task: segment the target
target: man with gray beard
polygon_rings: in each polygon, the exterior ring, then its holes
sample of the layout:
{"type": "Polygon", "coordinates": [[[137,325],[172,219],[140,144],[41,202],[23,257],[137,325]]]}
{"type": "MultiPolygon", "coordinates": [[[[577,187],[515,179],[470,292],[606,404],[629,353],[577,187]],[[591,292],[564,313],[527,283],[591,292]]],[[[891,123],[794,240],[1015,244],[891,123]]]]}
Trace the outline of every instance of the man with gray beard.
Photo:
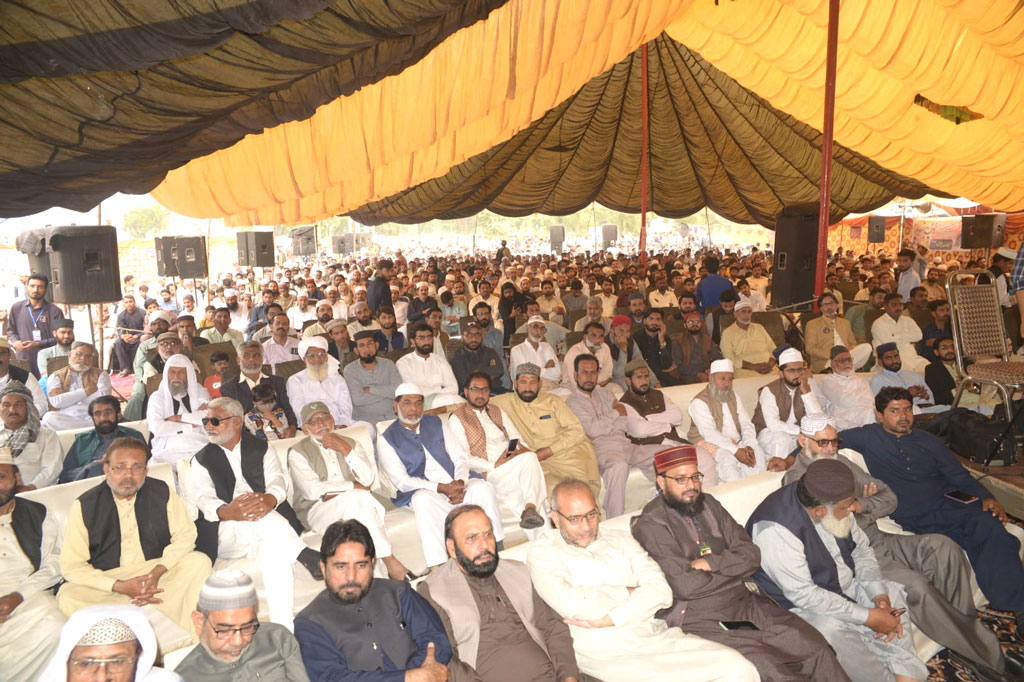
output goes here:
{"type": "Polygon", "coordinates": [[[92,345],[81,342],[75,342],[68,356],[69,362],[68,366],[54,372],[48,378],[48,393],[50,408],[42,417],[41,424],[55,431],[76,429],[92,427],[92,423],[88,410],[89,404],[97,397],[111,395],[111,385],[108,373],[95,366],[96,352],[92,345]]]}
{"type": "Polygon", "coordinates": [[[152,439],[151,445],[154,460],[174,463],[179,459],[193,454],[208,442],[205,432],[201,425],[210,397],[207,391],[198,381],[192,360],[181,354],[171,356],[164,366],[163,379],[159,387],[150,397],[147,412],[147,423],[152,439]]]}
{"type": "Polygon", "coordinates": [[[831,645],[848,676],[855,682],[905,682],[925,680],[929,671],[915,653],[910,621],[906,611],[902,586],[884,580],[866,534],[853,521],[853,511],[857,504],[854,475],[846,465],[834,459],[820,459],[810,464],[799,480],[772,493],[753,511],[745,528],[761,552],[761,568],[753,576],[762,592],[815,627],[831,645]]]}
{"type": "Polygon", "coordinates": [[[832,372],[827,374],[816,374],[810,381],[812,390],[818,395],[820,404],[824,411],[834,419],[838,429],[842,430],[875,423],[874,402],[874,394],[867,379],[854,371],[854,361],[852,353],[845,346],[835,346],[831,349],[829,362],[832,372]]]}
{"type": "Polygon", "coordinates": [[[1021,660],[1014,656],[1003,657],[998,638],[978,619],[973,597],[970,562],[957,544],[945,535],[937,534],[906,535],[885,532],[878,528],[877,519],[887,516],[897,508],[897,497],[887,484],[872,476],[846,456],[858,454],[848,450],[838,451],[838,432],[832,419],[825,414],[804,415],[800,425],[799,446],[794,452],[795,462],[783,479],[784,484],[794,483],[803,475],[811,463],[820,459],[831,459],[847,465],[855,480],[856,500],[853,510],[854,518],[869,540],[884,578],[905,586],[911,621],[932,639],[948,648],[952,657],[982,680],[1001,680],[1004,672],[1012,679],[1020,679],[1024,670],[1021,660]]]}
{"type": "MultiPolygon", "coordinates": [[[[297,431],[297,419],[287,392],[285,380],[279,376],[263,373],[264,355],[264,347],[258,341],[246,341],[238,347],[237,355],[239,368],[238,373],[224,376],[221,383],[221,395],[238,400],[241,404],[244,412],[249,412],[254,406],[252,390],[257,384],[269,384],[274,390],[278,406],[284,411],[288,425],[281,438],[293,438],[297,431]]],[[[275,318],[275,326],[282,322],[275,318]]]]}
{"type": "MultiPolygon", "coordinates": [[[[328,345],[326,339],[318,336],[302,339],[298,348],[299,356],[306,364],[307,368],[289,377],[287,384],[287,394],[291,405],[302,406],[318,401],[327,405],[336,424],[340,427],[353,425],[352,410],[352,403],[348,386],[340,372],[338,363],[328,355],[328,345]]],[[[297,425],[302,426],[301,414],[297,425]]]]}

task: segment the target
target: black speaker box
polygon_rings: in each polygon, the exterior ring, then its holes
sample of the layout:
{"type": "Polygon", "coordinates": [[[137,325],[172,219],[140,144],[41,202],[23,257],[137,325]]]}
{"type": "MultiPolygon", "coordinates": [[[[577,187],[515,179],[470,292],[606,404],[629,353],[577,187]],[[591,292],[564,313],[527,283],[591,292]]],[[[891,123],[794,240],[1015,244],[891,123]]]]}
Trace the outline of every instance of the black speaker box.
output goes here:
{"type": "Polygon", "coordinates": [[[885,231],[886,220],[884,216],[869,216],[868,221],[868,243],[884,243],[885,239],[885,231]]]}
{"type": "Polygon", "coordinates": [[[181,278],[196,279],[208,277],[208,268],[205,237],[175,237],[175,253],[176,275],[181,278]]]}
{"type": "Polygon", "coordinates": [[[316,254],[315,226],[310,225],[301,227],[294,228],[290,234],[292,241],[292,250],[294,255],[303,256],[311,256],[316,254]]]}
{"type": "Polygon", "coordinates": [[[269,231],[252,231],[247,233],[248,252],[249,266],[264,267],[273,267],[275,262],[274,233],[269,231]]]}
{"type": "Polygon", "coordinates": [[[1006,213],[984,213],[962,216],[961,248],[967,249],[984,248],[984,249],[997,248],[1003,245],[1005,240],[1005,231],[1006,213]]]}
{"type": "Polygon", "coordinates": [[[163,277],[174,277],[178,275],[177,270],[175,250],[175,243],[176,237],[172,236],[155,237],[154,242],[158,276],[163,277]]]}
{"type": "Polygon", "coordinates": [[[50,260],[50,286],[54,302],[71,305],[112,302],[121,300],[121,281],[116,230],[113,225],[95,226],[58,226],[48,228],[46,232],[47,249],[50,260]]]}
{"type": "Polygon", "coordinates": [[[611,244],[617,240],[617,232],[618,228],[617,224],[606,224],[602,226],[602,248],[607,249],[611,244]]]}
{"type": "MultiPolygon", "coordinates": [[[[775,250],[772,273],[772,303],[774,307],[783,307],[814,300],[815,271],[818,241],[818,203],[809,203],[784,207],[777,217],[775,232],[775,250]]],[[[813,304],[809,303],[800,310],[810,310],[813,304]]]]}
{"type": "Polygon", "coordinates": [[[372,244],[372,233],[364,232],[358,233],[345,233],[333,235],[332,240],[332,248],[334,253],[342,255],[353,253],[357,251],[370,248],[372,244]]]}
{"type": "Polygon", "coordinates": [[[46,228],[39,228],[24,231],[15,238],[16,248],[21,252],[27,254],[30,274],[42,274],[48,278],[50,271],[50,259],[46,249],[46,228]]]}
{"type": "Polygon", "coordinates": [[[236,231],[236,242],[238,259],[236,263],[240,266],[250,266],[250,261],[249,257],[251,238],[252,232],[246,231],[236,231]]]}

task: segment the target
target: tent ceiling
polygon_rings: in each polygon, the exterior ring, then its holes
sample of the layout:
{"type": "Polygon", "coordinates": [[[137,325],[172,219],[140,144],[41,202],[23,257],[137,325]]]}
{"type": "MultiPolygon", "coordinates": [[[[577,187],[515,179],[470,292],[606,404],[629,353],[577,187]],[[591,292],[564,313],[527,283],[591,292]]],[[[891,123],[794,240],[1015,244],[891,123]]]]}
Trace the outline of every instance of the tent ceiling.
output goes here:
{"type": "MultiPolygon", "coordinates": [[[[737,222],[774,226],[775,218],[784,205],[817,201],[820,169],[821,133],[770,106],[683,45],[663,34],[649,44],[650,195],[648,207],[667,218],[691,215],[706,205],[718,214],[737,222]]],[[[575,212],[595,201],[616,210],[635,213],[640,209],[641,103],[641,55],[639,49],[511,139],[453,168],[445,175],[350,212],[350,216],[367,225],[385,222],[420,222],[469,216],[486,208],[503,215],[520,216],[538,212],[557,216],[575,212]]],[[[831,218],[838,221],[846,213],[867,211],[888,202],[893,196],[918,197],[930,191],[919,182],[889,172],[861,156],[837,145],[835,149],[831,218]]]]}

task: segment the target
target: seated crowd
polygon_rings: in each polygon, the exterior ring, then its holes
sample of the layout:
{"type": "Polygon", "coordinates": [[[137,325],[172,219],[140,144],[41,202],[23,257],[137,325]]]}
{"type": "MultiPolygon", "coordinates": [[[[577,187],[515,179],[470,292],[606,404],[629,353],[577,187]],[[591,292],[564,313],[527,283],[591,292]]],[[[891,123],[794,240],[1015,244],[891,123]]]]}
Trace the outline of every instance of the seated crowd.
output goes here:
{"type": "MultiPolygon", "coordinates": [[[[243,279],[212,290],[209,316],[171,305],[171,292],[153,307],[125,291],[114,351],[122,374],[135,373],[135,385],[123,410],[94,347],[74,340],[74,325],[53,321],[54,342],[38,350],[0,339],[0,679],[11,680],[231,680],[651,680],[677,667],[684,680],[924,681],[928,674],[911,637],[917,627],[981,680],[1024,680],[1024,661],[976,617],[972,575],[993,609],[1010,612],[1024,637],[1024,566],[1002,505],[962,467],[941,439],[913,426],[915,416],[947,409],[957,376],[939,274],[906,287],[924,253],[901,251],[891,292],[868,290],[858,326],[842,315],[843,288],[836,277],[818,301],[822,316],[807,320],[783,318],[777,328],[802,333],[803,352],[755,320],[771,297],[762,255],[692,258],[684,252],[641,267],[628,259],[532,261],[528,270],[505,255],[464,268],[381,259],[367,278],[358,264],[288,270],[261,287],[255,307],[243,279]],[[783,478],[742,525],[706,488],[769,473],[783,478]],[[389,537],[387,515],[408,506],[428,571],[415,575],[389,537]],[[156,612],[181,627],[196,644],[172,672],[163,669],[151,620],[156,612]],[[64,526],[44,505],[18,493],[94,479],[70,506],[64,526]],[[631,469],[638,469],[657,493],[629,523],[620,525],[631,469]],[[504,557],[503,509],[512,513],[530,543],[521,562],[504,557]],[[253,559],[262,580],[269,623],[260,621],[255,578],[216,562],[253,559]],[[305,606],[295,600],[296,571],[323,583],[324,590],[305,606]],[[753,404],[746,404],[735,382],[762,376],[753,404]],[[696,384],[688,404],[676,404],[668,387],[696,384]],[[148,473],[157,462],[172,466],[173,484],[148,473]],[[912,534],[893,534],[877,525],[887,515],[912,534]],[[11,362],[13,353],[37,355],[29,370],[11,362]],[[65,453],[56,432],[77,430],[65,453]],[[148,437],[124,422],[144,417],[148,437]]],[[[850,258],[837,257],[830,274],[852,274],[850,258]]],[[[990,398],[974,392],[974,408],[992,407],[990,398]]],[[[856,261],[882,287],[871,262],[856,261]]]]}

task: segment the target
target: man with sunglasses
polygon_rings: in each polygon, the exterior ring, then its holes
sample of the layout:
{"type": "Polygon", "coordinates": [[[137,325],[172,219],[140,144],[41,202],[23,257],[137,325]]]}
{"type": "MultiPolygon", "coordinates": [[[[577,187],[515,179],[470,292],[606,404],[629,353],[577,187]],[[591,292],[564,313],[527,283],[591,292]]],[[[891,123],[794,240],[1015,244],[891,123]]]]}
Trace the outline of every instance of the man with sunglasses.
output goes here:
{"type": "Polygon", "coordinates": [[[243,679],[249,680],[272,679],[281,682],[309,682],[297,641],[288,629],[276,623],[260,623],[257,617],[258,600],[252,577],[240,571],[222,570],[210,575],[200,591],[196,608],[190,617],[201,646],[195,647],[174,670],[184,679],[211,682],[230,682],[243,679]]]}
{"type": "Polygon", "coordinates": [[[551,519],[555,527],[530,545],[526,560],[535,591],[568,623],[580,671],[608,682],[684,678],[691,682],[722,680],[737,682],[759,679],[755,667],[734,650],[670,626],[655,615],[672,604],[672,590],[660,568],[628,531],[601,527],[599,510],[593,493],[585,481],[569,478],[556,485],[551,495],[551,519]]]}
{"type": "Polygon", "coordinates": [[[849,680],[824,638],[802,619],[748,588],[748,583],[760,566],[760,551],[720,502],[702,490],[703,474],[698,471],[697,447],[686,443],[656,452],[653,465],[660,494],[647,504],[632,525],[633,536],[659,565],[672,590],[673,604],[659,615],[667,624],[739,651],[757,668],[763,682],[776,682],[797,679],[825,682],[849,680]],[[724,629],[722,623],[750,623],[755,629],[724,629]]]}
{"type": "Polygon", "coordinates": [[[111,444],[103,458],[104,480],[80,496],[70,508],[60,556],[61,571],[66,581],[58,591],[57,604],[67,617],[85,606],[103,604],[145,606],[150,604],[187,631],[190,627],[190,608],[211,569],[211,559],[195,550],[196,528],[174,488],[161,480],[147,476],[149,452],[144,442],[134,438],[119,438],[111,444]]]}

